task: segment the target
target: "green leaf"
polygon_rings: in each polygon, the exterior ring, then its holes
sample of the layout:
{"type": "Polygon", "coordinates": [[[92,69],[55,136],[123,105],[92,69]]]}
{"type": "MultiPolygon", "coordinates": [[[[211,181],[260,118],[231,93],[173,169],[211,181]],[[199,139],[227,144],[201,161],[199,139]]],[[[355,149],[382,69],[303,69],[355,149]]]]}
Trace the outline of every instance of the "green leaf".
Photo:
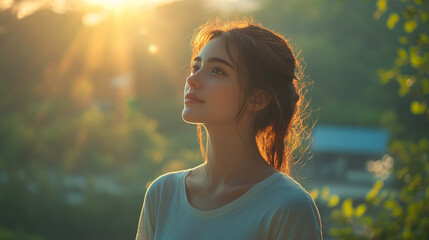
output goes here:
{"type": "Polygon", "coordinates": [[[378,75],[382,84],[387,84],[391,79],[395,77],[395,73],[393,71],[389,70],[379,69],[377,72],[378,75]]]}
{"type": "Polygon", "coordinates": [[[379,180],[377,180],[374,184],[373,188],[367,193],[366,197],[366,201],[372,201],[376,200],[376,198],[380,190],[383,186],[383,181],[379,180]]]}
{"type": "Polygon", "coordinates": [[[398,48],[397,52],[398,56],[396,60],[395,58],[395,63],[396,65],[401,66],[406,65],[408,62],[408,55],[406,50],[402,48],[398,48]]]}
{"type": "Polygon", "coordinates": [[[383,199],[387,197],[388,196],[388,192],[389,191],[385,190],[383,191],[382,191],[380,195],[380,199],[383,199]]]}
{"type": "Polygon", "coordinates": [[[377,3],[377,9],[383,12],[387,10],[387,0],[378,0],[377,3]]]}
{"type": "Polygon", "coordinates": [[[328,206],[330,207],[334,207],[338,204],[340,199],[339,199],[338,195],[335,195],[331,196],[328,202],[328,206]]]}
{"type": "Polygon", "coordinates": [[[404,230],[402,232],[401,238],[404,239],[412,239],[413,237],[413,236],[412,232],[408,226],[406,226],[404,230]]]}
{"type": "Polygon", "coordinates": [[[398,56],[402,59],[407,59],[407,52],[406,50],[402,48],[398,48],[398,56]]]}
{"type": "Polygon", "coordinates": [[[423,101],[423,103],[421,103],[417,101],[413,101],[410,106],[411,112],[416,115],[423,114],[426,110],[426,105],[423,101]]]}
{"type": "Polygon", "coordinates": [[[398,93],[399,96],[402,97],[409,93],[410,88],[407,82],[409,78],[409,76],[403,75],[398,75],[397,77],[397,81],[400,87],[398,93]]]}
{"type": "Polygon", "coordinates": [[[424,23],[425,22],[429,20],[429,13],[427,12],[421,11],[420,14],[421,19],[424,23]]]}
{"type": "Polygon", "coordinates": [[[366,201],[370,202],[374,200],[376,197],[378,192],[376,190],[372,189],[367,193],[366,197],[366,201]]]}
{"type": "Polygon", "coordinates": [[[398,205],[396,207],[391,210],[393,210],[391,214],[393,217],[397,217],[402,215],[403,211],[402,207],[398,205]]]}
{"type": "Polygon", "coordinates": [[[424,45],[429,43],[429,38],[427,34],[423,33],[421,33],[418,38],[418,41],[420,45],[424,45]]]}
{"type": "Polygon", "coordinates": [[[386,200],[384,203],[384,207],[388,209],[393,209],[397,206],[397,202],[393,200],[386,200]]]}
{"type": "Polygon", "coordinates": [[[414,47],[410,47],[409,51],[410,55],[410,62],[411,66],[415,68],[419,68],[423,63],[423,58],[418,55],[417,48],[413,46],[414,47]]]}
{"type": "Polygon", "coordinates": [[[326,186],[322,188],[321,194],[321,198],[324,200],[328,200],[330,195],[329,190],[329,188],[330,187],[326,186]]]}
{"type": "Polygon", "coordinates": [[[314,200],[316,200],[319,194],[319,190],[317,189],[312,189],[310,192],[310,194],[314,200]]]}
{"type": "Polygon", "coordinates": [[[383,187],[384,183],[383,181],[379,180],[377,180],[374,185],[374,189],[377,189],[378,191],[383,187]]]}
{"type": "Polygon", "coordinates": [[[341,230],[337,228],[333,228],[333,227],[329,229],[330,236],[331,235],[335,237],[337,237],[341,236],[341,230]]]}
{"type": "Polygon", "coordinates": [[[406,45],[404,44],[408,44],[408,38],[405,36],[401,36],[399,39],[399,41],[400,43],[406,45]]]}
{"type": "Polygon", "coordinates": [[[405,22],[404,25],[404,30],[408,33],[410,33],[414,31],[417,27],[417,22],[414,20],[409,20],[405,22]]]}
{"type": "Polygon", "coordinates": [[[389,29],[393,29],[398,21],[399,21],[399,15],[396,13],[391,13],[387,21],[387,26],[389,29]]]}
{"type": "Polygon", "coordinates": [[[352,200],[353,199],[349,198],[345,200],[342,205],[342,215],[347,218],[349,218],[353,216],[354,208],[353,210],[352,200]]]}
{"type": "Polygon", "coordinates": [[[355,211],[355,215],[356,217],[360,217],[365,213],[367,208],[365,204],[361,204],[357,206],[355,211]]]}

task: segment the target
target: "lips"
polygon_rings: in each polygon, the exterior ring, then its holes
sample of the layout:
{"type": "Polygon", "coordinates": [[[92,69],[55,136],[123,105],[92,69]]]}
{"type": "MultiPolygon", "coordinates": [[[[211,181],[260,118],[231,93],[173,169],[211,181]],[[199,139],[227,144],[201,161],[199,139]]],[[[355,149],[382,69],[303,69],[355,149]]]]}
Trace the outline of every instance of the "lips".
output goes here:
{"type": "Polygon", "coordinates": [[[192,93],[188,93],[187,95],[186,93],[185,99],[189,99],[194,100],[200,102],[204,102],[204,101],[193,94],[192,93]]]}

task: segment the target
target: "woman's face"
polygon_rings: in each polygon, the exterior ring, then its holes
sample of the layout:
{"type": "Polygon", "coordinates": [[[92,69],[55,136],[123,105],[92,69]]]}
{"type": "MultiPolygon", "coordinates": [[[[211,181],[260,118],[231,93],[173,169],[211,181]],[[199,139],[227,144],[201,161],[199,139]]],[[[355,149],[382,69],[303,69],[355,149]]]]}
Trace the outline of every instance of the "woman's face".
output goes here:
{"type": "MultiPolygon", "coordinates": [[[[223,123],[228,123],[232,121],[240,109],[242,102],[243,95],[241,90],[237,72],[237,68],[229,57],[226,48],[226,43],[224,39],[220,38],[216,38],[208,42],[193,61],[192,72],[186,79],[184,91],[185,97],[184,108],[182,113],[182,117],[185,122],[192,123],[210,124],[223,123]],[[189,101],[186,97],[190,92],[204,102],[189,101]]],[[[233,59],[237,59],[235,51],[231,51],[233,59]]]]}

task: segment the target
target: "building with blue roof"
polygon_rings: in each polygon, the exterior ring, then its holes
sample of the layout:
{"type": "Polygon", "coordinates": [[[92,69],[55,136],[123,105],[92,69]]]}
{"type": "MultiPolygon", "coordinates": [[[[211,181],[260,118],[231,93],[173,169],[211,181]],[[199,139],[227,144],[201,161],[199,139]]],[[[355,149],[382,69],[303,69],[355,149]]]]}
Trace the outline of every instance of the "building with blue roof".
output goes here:
{"type": "Polygon", "coordinates": [[[317,126],[313,132],[313,144],[312,148],[314,153],[343,153],[363,155],[374,154],[383,154],[387,151],[388,138],[389,136],[387,131],[382,129],[362,127],[327,126],[317,126]]]}
{"type": "Polygon", "coordinates": [[[358,200],[365,198],[366,194],[371,188],[375,180],[374,174],[368,171],[368,163],[379,161],[386,157],[389,138],[388,130],[377,128],[344,126],[322,125],[318,125],[313,130],[312,136],[313,142],[311,147],[313,156],[311,160],[307,162],[300,173],[300,176],[305,178],[301,182],[306,188],[310,190],[314,188],[321,189],[325,186],[329,186],[331,194],[338,194],[341,198],[346,197],[350,197],[358,200]]]}

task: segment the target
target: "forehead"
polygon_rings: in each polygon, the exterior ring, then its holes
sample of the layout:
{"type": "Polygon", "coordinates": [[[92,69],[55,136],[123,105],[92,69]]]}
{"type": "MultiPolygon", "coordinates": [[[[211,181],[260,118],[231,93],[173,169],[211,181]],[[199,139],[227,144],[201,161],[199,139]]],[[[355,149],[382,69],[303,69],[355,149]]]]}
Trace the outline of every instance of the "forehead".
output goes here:
{"type": "Polygon", "coordinates": [[[221,58],[231,63],[235,62],[232,60],[236,59],[236,54],[231,44],[230,44],[227,49],[227,41],[221,37],[217,37],[209,41],[202,49],[197,56],[201,58],[204,61],[210,58],[221,58]]]}

